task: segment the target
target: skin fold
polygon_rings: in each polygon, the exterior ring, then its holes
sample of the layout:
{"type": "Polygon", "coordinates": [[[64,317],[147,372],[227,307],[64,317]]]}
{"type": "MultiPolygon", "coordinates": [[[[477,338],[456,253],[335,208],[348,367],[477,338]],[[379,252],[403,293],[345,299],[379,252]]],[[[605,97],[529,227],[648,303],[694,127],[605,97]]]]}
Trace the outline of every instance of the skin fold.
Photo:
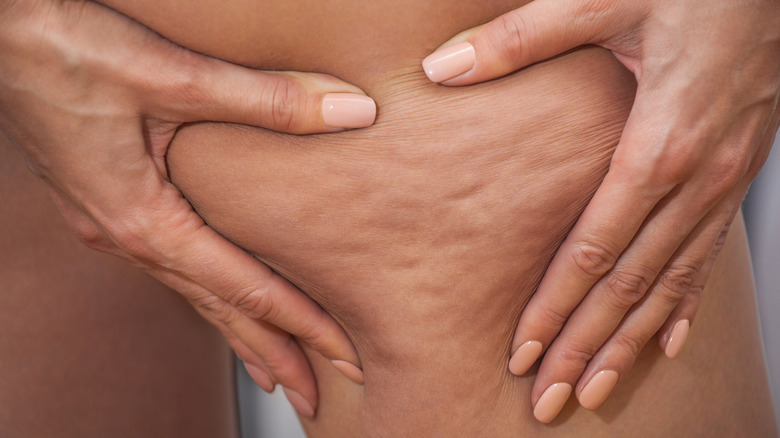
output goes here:
{"type": "Polygon", "coordinates": [[[208,224],[289,279],[332,314],[352,337],[363,365],[365,385],[356,385],[337,373],[326,359],[307,350],[318,381],[320,404],[316,420],[303,422],[310,436],[570,436],[585,433],[597,436],[771,436],[774,427],[755,318],[749,262],[740,225],[735,226],[715,268],[689,342],[691,346],[676,362],[665,360],[656,345],[644,349],[630,375],[624,376],[614,394],[596,414],[578,409],[573,399],[551,426],[540,425],[531,417],[530,392],[534,374],[516,378],[507,371],[510,343],[522,307],[534,291],[551,258],[604,175],[632,102],[634,84],[630,75],[608,53],[589,47],[496,81],[462,90],[445,89],[426,80],[418,62],[449,36],[519,5],[512,2],[458,3],[375,2],[357,7],[347,1],[296,7],[286,3],[231,3],[229,8],[210,2],[112,5],[183,46],[247,66],[329,73],[358,85],[378,102],[377,125],[365,130],[318,136],[289,136],[237,125],[197,123],[179,131],[167,157],[171,177],[208,224]]]}

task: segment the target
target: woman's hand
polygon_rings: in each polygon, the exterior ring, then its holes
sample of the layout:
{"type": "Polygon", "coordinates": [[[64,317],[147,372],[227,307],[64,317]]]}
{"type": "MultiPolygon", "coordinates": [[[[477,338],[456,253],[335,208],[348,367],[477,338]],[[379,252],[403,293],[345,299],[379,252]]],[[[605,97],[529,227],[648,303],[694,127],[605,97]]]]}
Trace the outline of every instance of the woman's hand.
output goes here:
{"type": "Polygon", "coordinates": [[[422,63],[430,79],[451,86],[467,85],[499,77],[583,44],[596,44],[608,49],[636,76],[638,87],[635,103],[605,180],[555,256],[538,289],[521,316],[515,335],[509,367],[514,374],[523,375],[546,349],[532,394],[536,418],[546,423],[554,419],[574,386],[581,404],[590,410],[598,407],[629,368],[647,341],[656,333],[668,357],[678,355],[698,306],[700,295],[727,230],[751,182],[768,155],[780,116],[777,106],[780,87],[780,2],[770,0],[734,1],[648,0],[536,0],[491,22],[458,35],[422,63]]]}
{"type": "Polygon", "coordinates": [[[316,384],[309,365],[293,335],[335,362],[335,366],[358,381],[362,378],[357,353],[342,328],[307,296],[263,264],[207,227],[166,176],[165,154],[172,137],[183,122],[210,120],[249,124],[290,133],[330,132],[373,124],[375,104],[357,88],[325,75],[294,73],[261,73],[189,52],[108,8],[87,1],[0,1],[0,128],[20,150],[29,168],[47,185],[55,202],[78,237],[90,247],[126,258],[185,296],[197,310],[221,330],[260,386],[269,391],[279,382],[301,415],[313,416],[317,400],[316,384]]]}

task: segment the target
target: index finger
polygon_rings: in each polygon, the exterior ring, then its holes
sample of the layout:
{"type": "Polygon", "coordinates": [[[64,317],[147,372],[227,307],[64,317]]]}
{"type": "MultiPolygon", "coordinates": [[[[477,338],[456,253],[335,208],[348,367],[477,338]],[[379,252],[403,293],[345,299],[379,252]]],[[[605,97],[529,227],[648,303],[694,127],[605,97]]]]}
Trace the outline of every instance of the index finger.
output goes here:
{"type": "Polygon", "coordinates": [[[135,215],[138,223],[131,222],[113,226],[123,228],[108,230],[119,247],[154,273],[167,277],[166,283],[177,282],[173,287],[192,302],[204,308],[223,324],[230,327],[243,316],[268,322],[295,336],[331,360],[344,361],[359,369],[359,358],[350,340],[340,325],[326,312],[310,298],[285,279],[206,225],[172,185],[166,184],[157,200],[147,204],[160,207],[146,212],[149,216],[135,215]]]}

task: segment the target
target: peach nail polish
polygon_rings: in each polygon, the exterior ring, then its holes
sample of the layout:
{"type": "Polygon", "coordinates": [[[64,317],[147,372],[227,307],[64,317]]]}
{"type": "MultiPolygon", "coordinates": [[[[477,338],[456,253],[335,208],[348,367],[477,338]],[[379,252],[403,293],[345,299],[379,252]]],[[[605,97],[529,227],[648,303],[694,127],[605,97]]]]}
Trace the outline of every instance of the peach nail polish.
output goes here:
{"type": "Polygon", "coordinates": [[[683,319],[676,323],[673,328],[664,350],[666,356],[672,359],[676,358],[679,354],[687,338],[689,332],[690,324],[689,320],[683,319]]]}
{"type": "Polygon", "coordinates": [[[282,388],[287,398],[290,403],[298,413],[300,415],[307,418],[313,418],[315,413],[315,409],[302,395],[295,391],[287,388],[282,388]]]}
{"type": "Polygon", "coordinates": [[[476,61],[474,48],[469,42],[463,42],[439,50],[426,57],[422,63],[424,71],[430,80],[437,83],[442,82],[460,75],[472,69],[476,61]]]}
{"type": "Polygon", "coordinates": [[[617,372],[612,370],[603,370],[593,376],[589,382],[581,392],[579,398],[580,405],[586,409],[590,410],[594,410],[600,406],[607,398],[617,383],[619,376],[617,372]]]}
{"type": "Polygon", "coordinates": [[[539,421],[543,423],[549,423],[555,418],[562,409],[571,394],[572,386],[567,383],[557,383],[548,387],[538,401],[534,409],[534,417],[539,421]]]}
{"type": "Polygon", "coordinates": [[[376,105],[373,99],[369,97],[357,94],[349,93],[328,93],[323,98],[321,110],[324,122],[327,126],[338,128],[347,128],[347,129],[368,127],[374,123],[376,115],[376,105]]]}
{"type": "Polygon", "coordinates": [[[528,370],[538,358],[542,351],[542,344],[538,341],[528,341],[520,346],[511,357],[509,363],[509,369],[512,374],[519,376],[525,374],[528,370]]]}
{"type": "Polygon", "coordinates": [[[349,379],[355,383],[363,385],[364,381],[364,376],[362,370],[353,364],[349,362],[342,360],[331,360],[334,367],[349,379]]]}
{"type": "Polygon", "coordinates": [[[269,393],[274,391],[275,384],[267,372],[256,366],[248,362],[244,362],[244,366],[247,372],[254,382],[259,386],[265,391],[269,393]]]}

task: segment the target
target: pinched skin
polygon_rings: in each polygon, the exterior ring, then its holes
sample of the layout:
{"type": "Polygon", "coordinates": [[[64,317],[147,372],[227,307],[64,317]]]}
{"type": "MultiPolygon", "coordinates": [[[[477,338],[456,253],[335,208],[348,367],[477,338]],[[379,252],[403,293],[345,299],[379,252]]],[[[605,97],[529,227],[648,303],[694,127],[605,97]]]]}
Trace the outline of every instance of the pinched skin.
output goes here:
{"type": "Polygon", "coordinates": [[[755,321],[748,259],[739,226],[731,235],[710,282],[686,352],[675,362],[664,360],[655,344],[645,349],[635,367],[596,414],[577,408],[573,399],[550,426],[534,421],[529,398],[533,375],[517,378],[507,372],[510,342],[522,307],[534,290],[552,256],[605,173],[632,102],[635,82],[607,52],[591,48],[581,49],[500,80],[467,88],[446,88],[428,82],[419,66],[422,58],[455,33],[517,7],[517,2],[435,1],[315,2],[311,3],[234,1],[229,9],[207,0],[194,5],[175,0],[111,5],[185,46],[219,58],[255,67],[327,72],[362,87],[377,102],[379,110],[375,127],[330,135],[292,136],[241,126],[212,123],[195,124],[179,131],[167,157],[171,177],[200,214],[213,227],[291,280],[343,324],[359,351],[365,375],[365,386],[352,384],[316,353],[308,352],[318,380],[320,403],[315,421],[303,420],[307,432],[313,437],[592,436],[695,436],[766,434],[772,424],[755,321]]]}
{"type": "MultiPolygon", "coordinates": [[[[291,137],[245,127],[220,124],[194,125],[180,132],[168,155],[171,177],[208,223],[290,279],[345,325],[360,352],[366,378],[367,425],[399,435],[442,433],[440,423],[410,424],[410,431],[389,427],[400,419],[431,412],[434,406],[456,414],[458,431],[478,426],[469,413],[476,407],[492,412],[507,399],[495,396],[519,382],[505,371],[513,325],[557,247],[603,176],[631,102],[632,81],[605,53],[589,49],[477,89],[453,90],[426,83],[420,71],[399,76],[398,85],[388,84],[388,91],[405,90],[385,98],[374,95],[381,107],[381,118],[373,128],[334,135],[291,137]],[[388,397],[397,397],[396,412],[371,413],[371,403],[388,404],[388,397]],[[563,71],[559,85],[545,83],[563,71]]],[[[519,389],[506,394],[515,406],[528,405],[527,392],[519,389]]]]}

